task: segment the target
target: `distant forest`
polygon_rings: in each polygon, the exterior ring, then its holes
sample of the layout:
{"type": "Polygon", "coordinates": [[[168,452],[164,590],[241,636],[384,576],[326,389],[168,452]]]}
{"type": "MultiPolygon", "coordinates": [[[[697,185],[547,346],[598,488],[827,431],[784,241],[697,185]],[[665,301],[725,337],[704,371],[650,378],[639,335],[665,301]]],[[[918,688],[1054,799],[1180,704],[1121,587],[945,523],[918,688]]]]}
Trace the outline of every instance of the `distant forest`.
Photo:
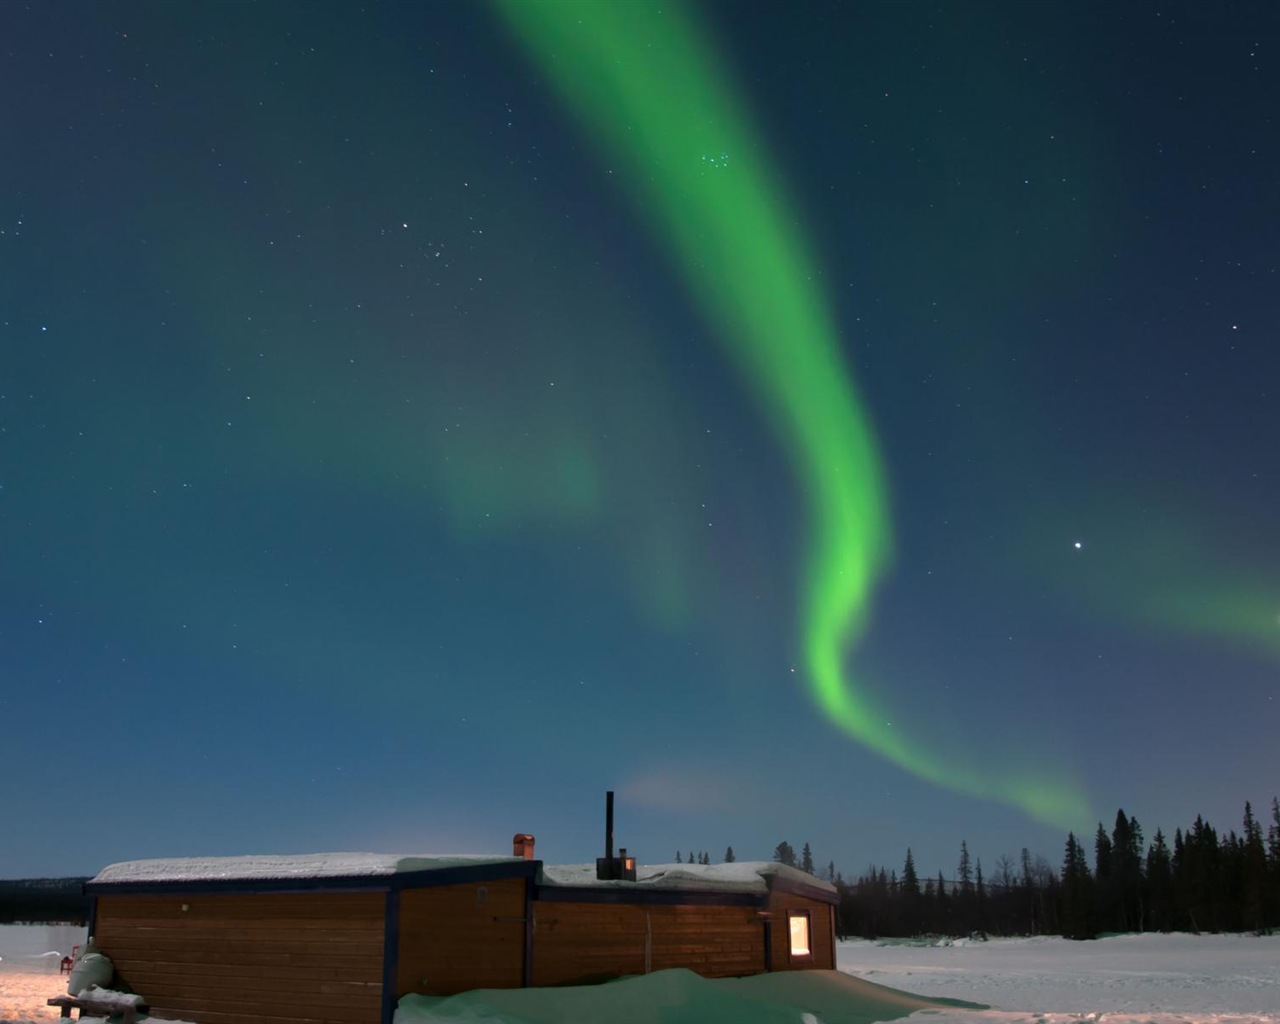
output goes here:
{"type": "MultiPolygon", "coordinates": [[[[1280,800],[1273,798],[1269,823],[1265,830],[1246,801],[1240,832],[1220,833],[1199,816],[1189,828],[1175,830],[1171,843],[1159,829],[1148,844],[1138,819],[1118,810],[1111,830],[1099,823],[1089,852],[1076,834],[1068,834],[1059,867],[1023,848],[1018,860],[1002,855],[988,872],[961,841],[955,876],[920,879],[909,847],[900,870],[872,866],[854,881],[847,881],[832,862],[817,869],[808,842],[799,854],[785,841],[776,846],[773,859],[835,882],[839,891],[838,924],[840,936],[907,937],[927,934],[961,936],[1054,934],[1082,940],[1113,932],[1169,931],[1270,933],[1280,927],[1280,800]]],[[[90,902],[83,892],[84,878],[0,880],[0,923],[86,923],[90,902]]],[[[676,853],[677,862],[710,864],[708,852],[676,853]]],[[[736,858],[730,846],[722,859],[729,863],[736,858]]]]}
{"type": "Polygon", "coordinates": [[[0,880],[0,923],[88,923],[89,899],[83,893],[83,884],[88,880],[87,876],[71,878],[0,880]]]}
{"type": "Polygon", "coordinates": [[[1280,926],[1280,802],[1273,798],[1270,825],[1264,830],[1246,801],[1241,830],[1221,835],[1199,815],[1190,829],[1176,829],[1171,844],[1159,829],[1148,845],[1138,820],[1119,809],[1110,832],[1099,822],[1089,854],[1081,838],[1069,833],[1059,868],[1023,849],[1018,861],[1003,855],[987,873],[962,840],[955,876],[919,879],[910,847],[900,871],[873,866],[854,881],[846,881],[831,862],[825,871],[816,871],[807,842],[799,859],[786,841],[775,848],[774,859],[836,882],[840,895],[838,926],[841,936],[904,937],[928,934],[963,936],[1055,934],[1083,940],[1114,932],[1168,931],[1269,933],[1280,926]]]}

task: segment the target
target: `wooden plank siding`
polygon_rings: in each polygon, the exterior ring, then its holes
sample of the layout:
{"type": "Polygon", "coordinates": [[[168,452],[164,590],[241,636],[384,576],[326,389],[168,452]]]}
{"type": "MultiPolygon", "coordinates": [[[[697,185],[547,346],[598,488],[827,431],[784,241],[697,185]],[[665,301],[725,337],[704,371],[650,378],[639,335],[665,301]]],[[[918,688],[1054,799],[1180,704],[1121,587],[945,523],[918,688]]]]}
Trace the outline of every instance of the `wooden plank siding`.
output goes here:
{"type": "Polygon", "coordinates": [[[185,893],[166,881],[164,888],[118,891],[91,885],[96,900],[94,938],[114,962],[122,982],[145,998],[156,1017],[210,1024],[388,1024],[397,1000],[406,994],[449,995],[473,989],[580,984],[674,968],[687,968],[707,977],[744,976],[768,970],[833,969],[835,962],[834,911],[823,887],[792,878],[770,878],[770,894],[640,889],[577,890],[537,885],[537,863],[512,862],[380,879],[346,878],[283,891],[215,881],[185,893]],[[810,913],[811,956],[790,957],[787,913],[801,909],[810,913]]]}
{"type": "Polygon", "coordinates": [[[112,958],[122,982],[146,998],[155,1017],[179,1019],[204,1024],[378,1024],[381,1016],[385,894],[378,892],[286,894],[98,895],[94,940],[112,958]]]}
{"type": "Polygon", "coordinates": [[[684,967],[706,977],[725,977],[758,973],[764,968],[764,923],[755,907],[736,906],[654,906],[646,910],[650,917],[652,936],[651,971],[684,967]]]}
{"type": "Polygon", "coordinates": [[[832,907],[829,903],[790,892],[775,890],[770,893],[768,906],[772,929],[770,970],[777,971],[812,969],[835,969],[835,940],[832,907]],[[808,910],[810,917],[810,937],[812,956],[792,959],[790,955],[788,912],[794,910],[808,910]]]}
{"type": "Polygon", "coordinates": [[[523,985],[525,932],[525,879],[513,878],[481,884],[464,884],[421,889],[407,889],[401,892],[397,988],[397,998],[409,993],[447,995],[475,988],[514,988],[523,985]]]}
{"type": "Polygon", "coordinates": [[[764,968],[764,926],[755,908],[738,906],[649,905],[622,903],[572,903],[556,901],[534,903],[533,984],[539,986],[577,984],[683,966],[709,978],[757,973],[764,968]]]}
{"type": "Polygon", "coordinates": [[[645,966],[645,907],[629,904],[538,902],[534,904],[532,985],[541,986],[591,983],[622,975],[643,974],[645,966]]]}

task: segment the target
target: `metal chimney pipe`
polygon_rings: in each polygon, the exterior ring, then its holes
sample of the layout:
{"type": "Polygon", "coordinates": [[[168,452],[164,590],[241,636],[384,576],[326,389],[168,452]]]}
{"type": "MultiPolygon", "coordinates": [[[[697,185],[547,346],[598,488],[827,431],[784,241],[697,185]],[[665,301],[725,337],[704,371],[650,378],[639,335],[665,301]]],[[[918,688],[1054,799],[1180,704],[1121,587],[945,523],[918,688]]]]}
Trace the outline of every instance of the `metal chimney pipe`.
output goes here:
{"type": "Polygon", "coordinates": [[[606,796],[606,818],[605,841],[605,855],[607,859],[612,860],[613,856],[614,797],[614,791],[607,791],[606,796]]]}

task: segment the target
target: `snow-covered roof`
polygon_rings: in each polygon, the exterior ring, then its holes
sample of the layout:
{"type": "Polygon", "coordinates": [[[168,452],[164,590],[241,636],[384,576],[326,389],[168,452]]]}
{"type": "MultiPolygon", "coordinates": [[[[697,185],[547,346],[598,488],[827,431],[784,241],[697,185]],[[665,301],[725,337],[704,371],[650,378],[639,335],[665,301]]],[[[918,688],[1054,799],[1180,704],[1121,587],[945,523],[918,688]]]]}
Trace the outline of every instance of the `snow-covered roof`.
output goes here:
{"type": "Polygon", "coordinates": [[[625,888],[634,886],[647,889],[758,893],[767,893],[770,877],[836,894],[835,885],[798,869],[774,862],[743,861],[710,865],[680,864],[638,865],[636,881],[597,880],[595,864],[567,865],[544,865],[541,874],[542,885],[563,887],[602,887],[625,888]]]}
{"type": "MultiPolygon", "coordinates": [[[[441,870],[525,863],[522,859],[508,856],[375,854],[371,853],[317,853],[296,855],[262,855],[138,860],[113,864],[100,871],[90,884],[198,884],[249,881],[263,882],[333,878],[375,878],[441,870]]],[[[595,864],[542,865],[538,880],[542,886],[570,888],[600,888],[766,894],[772,878],[784,885],[806,887],[836,895],[834,885],[800,870],[774,862],[743,862],[709,865],[687,864],[638,865],[636,881],[597,880],[595,864]]]]}
{"type": "Polygon", "coordinates": [[[262,855],[136,860],[109,865],[97,874],[90,884],[157,883],[393,876],[398,874],[482,865],[520,862],[520,858],[495,856],[451,855],[444,856],[361,853],[318,853],[295,855],[262,855]]]}

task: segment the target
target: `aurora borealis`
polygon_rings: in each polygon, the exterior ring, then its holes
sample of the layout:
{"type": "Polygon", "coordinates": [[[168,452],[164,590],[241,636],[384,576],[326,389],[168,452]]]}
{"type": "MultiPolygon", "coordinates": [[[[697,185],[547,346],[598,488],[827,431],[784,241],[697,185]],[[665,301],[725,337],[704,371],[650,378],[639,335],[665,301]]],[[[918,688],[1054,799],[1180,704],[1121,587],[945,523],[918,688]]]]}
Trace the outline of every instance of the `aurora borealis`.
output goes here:
{"type": "Polygon", "coordinates": [[[826,299],[815,285],[815,267],[763,145],[735,103],[695,25],[680,5],[508,3],[503,8],[618,163],[633,170],[626,177],[641,210],[656,212],[672,251],[716,331],[783,435],[813,512],[800,618],[806,676],[820,710],[859,741],[933,783],[980,795],[999,795],[1051,823],[1067,826],[1088,816],[1084,797],[1024,778],[1015,786],[1002,785],[978,771],[961,772],[887,721],[887,713],[848,680],[845,654],[860,635],[875,584],[887,561],[890,539],[888,503],[873,434],[839,350],[826,299]],[[660,73],[647,58],[652,52],[665,55],[660,73]]]}
{"type": "Polygon", "coordinates": [[[1280,640],[1276,380],[1274,63],[1260,41],[1280,26],[1271,10],[1079,5],[510,4],[194,4],[37,5],[3,11],[5,94],[36,97],[5,112],[0,291],[0,517],[6,536],[1,716],[22,726],[0,756],[5,819],[26,837],[0,875],[83,872],[126,857],[332,849],[496,850],[525,828],[553,860],[595,856],[599,791],[616,787],[629,846],[651,861],[691,847],[765,858],[784,837],[851,871],[914,850],[924,872],[950,867],[961,837],[988,863],[1025,845],[1056,858],[1062,830],[1086,831],[1121,805],[1153,827],[1203,814],[1224,822],[1272,795],[1280,640]],[[90,850],[39,837],[48,789],[121,814],[90,850]],[[67,750],[51,738],[70,720],[134,741],[67,750]]]}

